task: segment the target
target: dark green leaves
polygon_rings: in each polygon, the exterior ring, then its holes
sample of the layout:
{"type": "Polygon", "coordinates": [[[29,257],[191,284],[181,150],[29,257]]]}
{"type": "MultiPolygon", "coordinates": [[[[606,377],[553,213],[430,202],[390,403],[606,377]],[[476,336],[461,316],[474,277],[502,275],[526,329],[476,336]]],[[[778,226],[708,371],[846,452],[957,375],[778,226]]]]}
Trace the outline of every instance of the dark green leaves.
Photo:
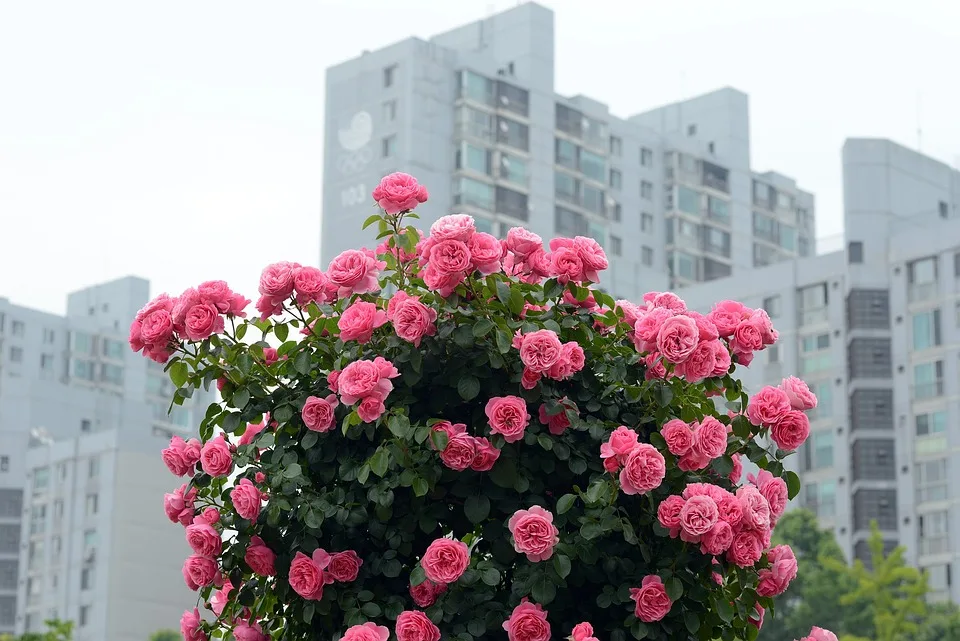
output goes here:
{"type": "Polygon", "coordinates": [[[798,495],[801,488],[801,484],[799,476],[794,471],[787,471],[784,477],[788,490],[788,497],[792,500],[798,495]]]}
{"type": "Polygon", "coordinates": [[[472,332],[475,338],[481,338],[485,336],[496,327],[494,322],[483,317],[474,324],[472,332]]]}
{"type": "Polygon", "coordinates": [[[467,497],[464,504],[464,510],[465,514],[471,523],[479,523],[486,519],[490,513],[490,503],[489,498],[485,495],[467,497]]]}
{"type": "Polygon", "coordinates": [[[377,450],[368,462],[372,472],[378,476],[383,477],[386,473],[390,463],[391,458],[389,450],[383,447],[382,447],[377,449],[377,450]]]}
{"type": "Polygon", "coordinates": [[[297,355],[294,361],[294,368],[301,374],[306,375],[310,372],[312,365],[311,352],[307,350],[303,350],[297,355]]]}
{"type": "Polygon", "coordinates": [[[475,377],[471,375],[465,375],[457,382],[457,389],[460,396],[463,400],[468,401],[472,400],[477,397],[480,391],[480,381],[475,377]]]}
{"type": "Polygon", "coordinates": [[[289,326],[285,323],[277,323],[274,327],[274,333],[278,339],[282,342],[286,341],[289,333],[289,326]]]}
{"type": "Polygon", "coordinates": [[[569,511],[573,506],[578,498],[572,494],[565,494],[557,501],[557,513],[562,515],[569,511]]]}
{"type": "Polygon", "coordinates": [[[569,574],[571,570],[571,562],[569,558],[562,554],[556,554],[553,559],[553,566],[560,578],[566,578],[569,574]]]}
{"type": "Polygon", "coordinates": [[[173,383],[178,387],[182,387],[187,381],[189,377],[188,368],[187,364],[182,361],[176,361],[169,367],[169,375],[173,383]]]}
{"type": "Polygon", "coordinates": [[[668,597],[673,601],[677,601],[683,594],[683,583],[676,577],[674,576],[667,579],[664,583],[668,597]]]}
{"type": "Polygon", "coordinates": [[[689,611],[684,612],[684,623],[689,633],[694,635],[699,630],[700,622],[696,613],[689,611]]]}
{"type": "Polygon", "coordinates": [[[290,479],[294,479],[298,477],[303,473],[299,464],[294,463],[283,468],[282,473],[285,478],[290,479]]]}

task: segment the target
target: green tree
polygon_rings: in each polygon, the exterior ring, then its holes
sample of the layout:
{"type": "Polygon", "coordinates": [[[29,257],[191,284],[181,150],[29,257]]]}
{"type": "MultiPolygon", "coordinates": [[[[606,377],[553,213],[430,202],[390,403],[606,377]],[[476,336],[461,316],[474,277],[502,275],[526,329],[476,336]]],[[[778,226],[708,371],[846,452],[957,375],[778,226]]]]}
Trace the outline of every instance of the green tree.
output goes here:
{"type": "Polygon", "coordinates": [[[7,635],[0,635],[0,641],[72,641],[74,624],[68,621],[67,622],[56,619],[45,621],[47,629],[45,633],[27,633],[18,637],[7,635]]]}
{"type": "Polygon", "coordinates": [[[960,641],[960,612],[955,604],[949,603],[942,603],[929,606],[927,616],[917,634],[913,637],[912,641],[960,641]]]}
{"type": "Polygon", "coordinates": [[[181,641],[182,638],[179,632],[169,629],[165,629],[154,632],[150,637],[148,641],[181,641]]]}

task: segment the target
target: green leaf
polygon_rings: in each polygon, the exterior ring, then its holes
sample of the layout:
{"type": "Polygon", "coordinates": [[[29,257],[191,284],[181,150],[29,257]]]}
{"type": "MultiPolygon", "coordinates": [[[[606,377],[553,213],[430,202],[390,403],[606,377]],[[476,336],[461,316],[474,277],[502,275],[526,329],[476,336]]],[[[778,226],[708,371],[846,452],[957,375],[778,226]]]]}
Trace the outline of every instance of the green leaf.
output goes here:
{"type": "Polygon", "coordinates": [[[234,407],[241,410],[245,408],[250,399],[250,392],[245,388],[239,388],[233,395],[231,400],[234,407]]]}
{"type": "Polygon", "coordinates": [[[700,624],[698,616],[694,612],[690,611],[686,611],[684,614],[684,622],[687,629],[690,634],[695,634],[699,630],[700,624]]]}
{"type": "Polygon", "coordinates": [[[471,375],[465,375],[457,382],[457,389],[461,398],[466,401],[470,401],[477,397],[480,391],[480,381],[475,377],[471,375]]]}
{"type": "Polygon", "coordinates": [[[289,329],[286,323],[279,322],[274,327],[274,333],[281,342],[286,341],[289,333],[289,329]]]}
{"type": "Polygon", "coordinates": [[[371,601],[364,604],[361,608],[361,612],[368,617],[372,618],[381,615],[381,607],[376,603],[371,601]]]}
{"type": "Polygon", "coordinates": [[[564,514],[572,508],[577,498],[574,494],[565,494],[558,500],[556,508],[558,514],[564,514]]]}
{"type": "Polygon", "coordinates": [[[423,583],[426,579],[425,573],[421,565],[417,565],[411,573],[410,580],[410,584],[415,586],[423,583]]]}
{"type": "Polygon", "coordinates": [[[483,521],[489,516],[490,510],[490,503],[489,498],[484,494],[479,495],[473,495],[466,498],[464,505],[464,512],[470,522],[475,524],[483,521]]]}
{"type": "Polygon", "coordinates": [[[447,446],[449,439],[447,433],[441,430],[431,430],[430,437],[432,443],[437,451],[442,452],[447,446]]]}
{"type": "Polygon", "coordinates": [[[715,610],[720,619],[726,623],[730,623],[732,621],[734,614],[733,607],[727,599],[723,597],[719,597],[714,600],[715,610]]]}
{"type": "Polygon", "coordinates": [[[683,584],[677,577],[673,576],[664,583],[668,597],[673,601],[677,601],[683,594],[683,584]]]}
{"type": "Polygon", "coordinates": [[[571,570],[571,561],[566,555],[559,554],[554,557],[553,562],[554,568],[559,576],[562,578],[566,578],[569,574],[571,570]]]}
{"type": "Polygon", "coordinates": [[[512,290],[510,296],[509,305],[510,309],[514,314],[519,316],[522,313],[526,303],[525,297],[519,287],[515,286],[512,290]]]}
{"type": "Polygon", "coordinates": [[[543,288],[544,294],[544,298],[548,300],[557,298],[563,293],[563,286],[554,277],[545,282],[543,288]]]}
{"type": "Polygon", "coordinates": [[[535,602],[541,605],[546,605],[552,602],[556,596],[556,586],[545,573],[533,584],[531,594],[535,602]]]}
{"type": "Polygon", "coordinates": [[[404,439],[409,435],[410,427],[410,423],[406,416],[394,414],[395,415],[390,415],[387,421],[387,426],[391,433],[398,438],[404,439]]]}
{"type": "Polygon", "coordinates": [[[302,614],[302,619],[304,623],[310,624],[312,620],[315,610],[315,606],[311,603],[307,603],[309,604],[305,605],[302,614]]]}
{"type": "Polygon", "coordinates": [[[608,485],[601,479],[591,484],[585,495],[585,499],[587,503],[592,504],[598,503],[602,497],[608,485]]]}
{"type": "Polygon", "coordinates": [[[301,446],[305,449],[309,449],[313,447],[318,442],[319,438],[319,433],[312,431],[308,431],[304,436],[301,441],[301,446]]]}
{"type": "Polygon", "coordinates": [[[183,386],[187,381],[189,377],[188,367],[186,363],[182,361],[177,361],[170,366],[169,373],[171,380],[178,388],[183,386]]]}
{"type": "Polygon", "coordinates": [[[580,531],[581,536],[585,539],[590,540],[594,539],[600,536],[603,532],[601,525],[598,523],[589,521],[581,526],[580,531]]]}
{"type": "Polygon", "coordinates": [[[361,465],[357,473],[357,479],[360,484],[365,484],[369,478],[371,471],[369,463],[365,463],[361,465]]]}
{"type": "Polygon", "coordinates": [[[225,415],[223,422],[223,430],[228,433],[234,433],[240,424],[240,413],[229,413],[225,415]]]}
{"type": "Polygon", "coordinates": [[[389,465],[390,459],[389,451],[381,447],[374,454],[368,462],[373,473],[382,478],[386,473],[389,465]]]}
{"type": "Polygon", "coordinates": [[[511,288],[509,284],[503,281],[498,280],[496,283],[496,294],[499,301],[506,306],[509,306],[511,294],[511,288]]]}
{"type": "Polygon", "coordinates": [[[733,471],[734,465],[732,458],[729,456],[723,456],[712,461],[712,467],[720,476],[725,477],[729,475],[733,471]]]}
{"type": "Polygon", "coordinates": [[[282,474],[284,478],[291,479],[296,478],[301,475],[302,471],[299,464],[294,463],[283,468],[282,474]]]}
{"type": "Polygon", "coordinates": [[[552,450],[553,446],[553,441],[550,437],[545,434],[539,435],[537,440],[539,445],[545,450],[548,451],[552,450]]]}
{"type": "Polygon", "coordinates": [[[512,339],[510,334],[502,329],[498,329],[495,334],[495,339],[498,351],[502,354],[508,353],[512,347],[512,339]]]}
{"type": "Polygon", "coordinates": [[[501,577],[499,571],[495,568],[487,568],[482,570],[480,574],[483,583],[490,586],[497,586],[500,582],[501,577]]]}
{"type": "Polygon", "coordinates": [[[659,402],[662,407],[665,407],[669,406],[674,396],[672,388],[666,384],[662,384],[659,389],[659,402]]]}
{"type": "Polygon", "coordinates": [[[794,471],[787,471],[784,476],[788,490],[788,496],[791,500],[799,494],[801,487],[800,477],[794,471]]]}
{"type": "Polygon", "coordinates": [[[415,496],[419,497],[423,497],[428,493],[429,489],[428,482],[424,478],[420,477],[415,477],[412,483],[412,486],[415,496]]]}
{"type": "Polygon", "coordinates": [[[301,374],[306,375],[310,372],[312,365],[310,351],[304,350],[297,355],[294,362],[295,369],[301,374]]]}
{"type": "Polygon", "coordinates": [[[476,338],[481,338],[485,336],[496,327],[494,322],[486,318],[482,318],[475,323],[472,330],[473,336],[476,338]]]}
{"type": "Polygon", "coordinates": [[[244,375],[248,375],[252,369],[254,362],[253,358],[249,353],[244,353],[238,357],[237,364],[240,370],[244,375]]]}
{"type": "Polygon", "coordinates": [[[365,229],[371,225],[381,220],[382,218],[381,214],[373,214],[366,219],[362,225],[362,229],[365,229]]]}
{"type": "Polygon", "coordinates": [[[633,637],[639,641],[647,637],[649,632],[649,629],[645,623],[638,621],[631,626],[630,630],[633,637]]]}

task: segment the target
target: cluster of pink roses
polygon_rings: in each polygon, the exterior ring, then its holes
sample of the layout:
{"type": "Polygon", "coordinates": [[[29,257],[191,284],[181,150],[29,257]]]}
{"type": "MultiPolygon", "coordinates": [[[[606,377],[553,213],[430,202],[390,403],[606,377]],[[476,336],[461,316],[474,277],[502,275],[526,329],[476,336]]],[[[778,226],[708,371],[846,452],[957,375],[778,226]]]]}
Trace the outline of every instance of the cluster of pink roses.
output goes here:
{"type": "Polygon", "coordinates": [[[559,541],[559,531],[553,523],[553,514],[539,506],[533,506],[527,510],[517,510],[508,521],[508,528],[514,540],[514,547],[517,552],[525,554],[528,560],[535,562],[546,560],[552,557],[554,548],[559,541]]]}
{"type": "Polygon", "coordinates": [[[673,604],[660,577],[656,575],[648,575],[642,580],[640,588],[631,588],[630,593],[631,599],[635,601],[635,616],[642,621],[649,623],[661,620],[668,614],[673,604]]]}
{"type": "Polygon", "coordinates": [[[455,214],[441,217],[431,226],[429,235],[418,243],[417,250],[422,277],[426,285],[432,290],[438,291],[441,296],[447,296],[474,271],[487,275],[501,271],[502,248],[500,242],[490,234],[476,231],[473,217],[463,214],[455,214]]]}
{"type": "Polygon", "coordinates": [[[297,552],[290,567],[288,580],[292,589],[305,599],[310,600],[322,600],[324,586],[334,582],[350,582],[356,580],[363,562],[354,550],[349,550],[331,554],[318,547],[310,556],[297,552]]]}
{"type": "Polygon", "coordinates": [[[543,376],[558,381],[566,380],[584,368],[585,362],[584,351],[576,341],[562,343],[555,331],[542,329],[523,334],[518,330],[513,340],[513,347],[519,350],[524,369],[520,385],[525,389],[533,389],[543,376]]]}
{"type": "Polygon", "coordinates": [[[701,422],[687,423],[677,418],[667,422],[661,429],[661,433],[671,454],[678,457],[678,467],[684,471],[696,471],[706,468],[713,459],[723,456],[727,447],[728,428],[715,417],[707,416],[701,422]]]}
{"type": "Polygon", "coordinates": [[[447,442],[440,454],[441,461],[448,467],[457,471],[462,471],[469,469],[479,472],[490,471],[500,455],[500,450],[494,447],[486,437],[475,437],[467,433],[465,424],[453,424],[448,421],[441,421],[434,424],[431,429],[436,432],[443,432],[447,437],[447,442]]]}
{"type": "Polygon", "coordinates": [[[205,339],[224,330],[224,316],[245,317],[244,310],[250,301],[230,289],[226,282],[217,280],[203,282],[196,288],[187,289],[177,299],[162,293],[153,299],[138,312],[130,326],[129,343],[132,349],[159,363],[166,363],[181,338],[196,341],[205,339]]]}
{"type": "Polygon", "coordinates": [[[357,413],[364,422],[375,422],[386,410],[384,401],[393,388],[392,379],[399,376],[399,372],[391,362],[379,356],[372,360],[360,360],[352,362],[341,370],[331,371],[327,377],[328,385],[333,392],[339,395],[340,401],[346,405],[358,404],[357,413]]]}
{"type": "Polygon", "coordinates": [[[610,436],[607,442],[601,444],[600,455],[605,469],[613,474],[618,471],[621,490],[627,495],[643,494],[659,487],[665,477],[666,469],[664,456],[652,445],[645,443],[639,443],[638,433],[625,426],[619,426],[610,436]]]}
{"type": "Polygon", "coordinates": [[[787,451],[795,450],[806,441],[810,432],[809,420],[804,411],[816,407],[817,403],[816,397],[801,379],[790,377],[783,380],[779,387],[766,386],[750,398],[746,414],[747,418],[753,425],[770,428],[770,436],[780,449],[787,451]]]}
{"type": "Polygon", "coordinates": [[[186,539],[194,553],[185,560],[182,571],[186,585],[193,591],[209,585],[222,585],[223,579],[218,562],[218,558],[222,549],[222,539],[220,533],[213,525],[219,521],[219,512],[215,509],[209,509],[196,516],[191,524],[186,526],[186,539]]]}

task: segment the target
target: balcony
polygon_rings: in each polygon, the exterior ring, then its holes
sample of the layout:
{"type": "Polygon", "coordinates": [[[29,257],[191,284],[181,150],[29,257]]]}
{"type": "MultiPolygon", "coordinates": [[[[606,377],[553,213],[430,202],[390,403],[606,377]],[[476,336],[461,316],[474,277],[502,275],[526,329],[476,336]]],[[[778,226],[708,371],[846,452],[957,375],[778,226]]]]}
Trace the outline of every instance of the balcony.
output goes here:
{"type": "Polygon", "coordinates": [[[950,553],[950,548],[949,535],[944,534],[931,537],[920,537],[920,555],[932,555],[950,553]]]}
{"type": "Polygon", "coordinates": [[[800,310],[800,325],[802,326],[813,325],[821,323],[826,323],[828,320],[828,307],[821,307],[823,308],[803,309],[800,310]]]}
{"type": "Polygon", "coordinates": [[[935,381],[916,384],[912,386],[912,398],[915,400],[922,400],[940,397],[944,392],[944,383],[942,379],[935,381]]]}
{"type": "Polygon", "coordinates": [[[915,303],[935,299],[937,296],[937,282],[933,282],[915,283],[908,285],[908,302],[915,303]]]}

